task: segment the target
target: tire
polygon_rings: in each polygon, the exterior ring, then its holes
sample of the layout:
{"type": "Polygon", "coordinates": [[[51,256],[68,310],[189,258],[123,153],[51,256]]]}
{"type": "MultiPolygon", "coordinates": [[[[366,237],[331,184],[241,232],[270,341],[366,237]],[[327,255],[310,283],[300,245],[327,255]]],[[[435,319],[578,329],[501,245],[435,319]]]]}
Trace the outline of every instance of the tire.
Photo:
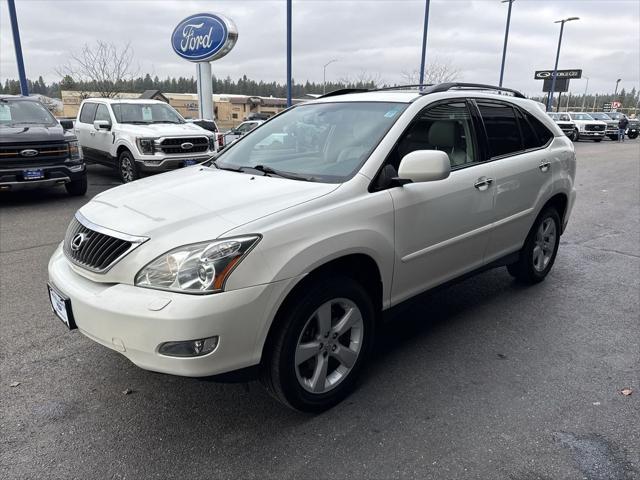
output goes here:
{"type": "Polygon", "coordinates": [[[627,135],[629,139],[634,139],[638,137],[638,132],[634,132],[636,133],[631,133],[627,134],[627,135]]]}
{"type": "Polygon", "coordinates": [[[294,409],[305,412],[319,412],[329,409],[344,399],[353,389],[373,343],[376,313],[373,302],[363,287],[356,281],[344,276],[324,276],[307,285],[291,300],[280,314],[266,348],[262,364],[261,381],[272,396],[282,403],[294,409]],[[325,376],[323,381],[321,375],[326,364],[325,376]],[[329,331],[325,332],[321,325],[328,327],[329,331]],[[339,326],[348,319],[349,323],[339,326]],[[347,361],[341,364],[339,358],[347,361]]]}
{"type": "Polygon", "coordinates": [[[594,142],[598,143],[602,141],[604,139],[600,138],[596,138],[598,139],[593,139],[594,142]]]}
{"type": "Polygon", "coordinates": [[[118,171],[120,178],[123,183],[128,183],[136,180],[139,178],[139,174],[135,160],[130,152],[125,150],[118,156],[118,171]]]}
{"type": "Polygon", "coordinates": [[[579,133],[577,129],[574,129],[574,130],[570,136],[569,135],[570,140],[574,142],[578,141],[579,137],[579,133]]]}
{"type": "Polygon", "coordinates": [[[617,141],[618,139],[617,134],[616,136],[612,135],[609,135],[608,138],[613,141],[617,141]]]}
{"type": "Polygon", "coordinates": [[[71,181],[65,184],[65,188],[68,194],[72,196],[83,196],[86,194],[88,185],[87,175],[86,170],[83,175],[79,179],[71,181]]]}
{"type": "Polygon", "coordinates": [[[519,281],[526,284],[535,284],[544,280],[554,264],[558,249],[561,227],[560,217],[556,209],[551,206],[543,210],[534,223],[520,252],[518,261],[507,266],[509,273],[519,281]]]}

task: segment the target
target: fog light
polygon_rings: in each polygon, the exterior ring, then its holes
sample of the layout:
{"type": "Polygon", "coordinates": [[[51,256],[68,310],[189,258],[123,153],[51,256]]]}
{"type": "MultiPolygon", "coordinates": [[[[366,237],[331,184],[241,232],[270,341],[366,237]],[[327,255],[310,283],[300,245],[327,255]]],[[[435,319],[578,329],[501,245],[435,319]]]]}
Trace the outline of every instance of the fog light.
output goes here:
{"type": "Polygon", "coordinates": [[[210,338],[186,341],[176,341],[166,342],[160,345],[159,350],[159,354],[176,357],[195,357],[205,355],[215,350],[218,344],[218,336],[208,337],[210,338]]]}

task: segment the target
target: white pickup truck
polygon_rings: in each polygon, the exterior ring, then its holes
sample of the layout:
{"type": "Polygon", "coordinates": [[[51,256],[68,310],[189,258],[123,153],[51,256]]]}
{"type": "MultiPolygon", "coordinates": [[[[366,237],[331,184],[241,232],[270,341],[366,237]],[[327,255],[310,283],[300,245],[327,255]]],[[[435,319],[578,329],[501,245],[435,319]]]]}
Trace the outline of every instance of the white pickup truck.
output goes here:
{"type": "Polygon", "coordinates": [[[178,112],[166,103],[154,100],[90,98],[82,102],[75,124],[75,133],[87,160],[117,168],[121,179],[125,183],[133,181],[140,177],[143,172],[149,173],[167,171],[205,161],[216,152],[216,140],[214,134],[193,123],[187,123],[178,112]]]}

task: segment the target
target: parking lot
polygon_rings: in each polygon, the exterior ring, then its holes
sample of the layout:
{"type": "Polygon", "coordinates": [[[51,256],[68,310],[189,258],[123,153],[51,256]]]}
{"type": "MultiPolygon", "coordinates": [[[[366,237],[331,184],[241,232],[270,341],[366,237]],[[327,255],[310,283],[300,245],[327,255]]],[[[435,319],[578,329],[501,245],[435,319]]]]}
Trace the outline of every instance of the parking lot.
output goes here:
{"type": "Polygon", "coordinates": [[[292,412],[271,399],[257,383],[221,384],[142,371],[124,357],[66,329],[51,313],[46,292],[47,261],[61,239],[74,212],[93,195],[120,183],[115,174],[101,166],[90,166],[88,197],[72,198],[62,189],[0,195],[0,470],[4,479],[49,478],[334,478],[633,479],[640,475],[640,139],[620,144],[606,140],[601,143],[578,142],[578,198],[553,271],[544,283],[531,287],[520,286],[501,268],[428,294],[399,312],[396,319],[382,328],[373,361],[356,392],[336,408],[316,417],[292,412]],[[620,394],[623,387],[635,390],[630,396],[620,394]]]}

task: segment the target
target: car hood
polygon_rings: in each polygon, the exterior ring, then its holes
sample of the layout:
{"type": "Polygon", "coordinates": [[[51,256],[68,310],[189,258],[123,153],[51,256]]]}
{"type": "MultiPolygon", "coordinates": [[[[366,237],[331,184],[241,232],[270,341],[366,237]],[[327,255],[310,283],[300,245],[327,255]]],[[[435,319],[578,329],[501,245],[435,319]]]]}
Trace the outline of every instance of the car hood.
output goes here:
{"type": "Polygon", "coordinates": [[[0,126],[0,143],[19,143],[42,142],[53,142],[65,140],[67,138],[63,129],[60,125],[53,125],[49,126],[43,125],[22,125],[20,126],[0,126]]]}
{"type": "Polygon", "coordinates": [[[194,166],[132,182],[103,192],[81,208],[80,213],[88,220],[100,226],[124,233],[154,238],[165,237],[168,241],[172,236],[180,244],[192,243],[214,239],[232,229],[257,219],[325,195],[336,189],[340,185],[310,182],[227,171],[201,166],[194,166]]]}
{"type": "Polygon", "coordinates": [[[177,124],[159,124],[140,125],[138,124],[120,124],[119,127],[126,130],[127,133],[139,136],[155,137],[189,135],[209,135],[213,134],[197,125],[191,123],[177,124]]]}

